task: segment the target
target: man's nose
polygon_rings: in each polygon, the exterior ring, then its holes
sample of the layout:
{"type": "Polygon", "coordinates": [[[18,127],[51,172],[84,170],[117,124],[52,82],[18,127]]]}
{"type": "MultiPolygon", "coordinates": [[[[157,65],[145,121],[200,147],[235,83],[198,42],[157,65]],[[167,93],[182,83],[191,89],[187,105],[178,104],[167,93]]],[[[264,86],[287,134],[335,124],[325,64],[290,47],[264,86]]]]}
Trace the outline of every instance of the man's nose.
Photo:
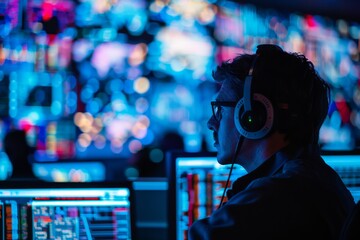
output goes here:
{"type": "Polygon", "coordinates": [[[207,126],[209,129],[215,131],[219,124],[218,121],[213,117],[215,116],[211,116],[207,123],[207,126]]]}

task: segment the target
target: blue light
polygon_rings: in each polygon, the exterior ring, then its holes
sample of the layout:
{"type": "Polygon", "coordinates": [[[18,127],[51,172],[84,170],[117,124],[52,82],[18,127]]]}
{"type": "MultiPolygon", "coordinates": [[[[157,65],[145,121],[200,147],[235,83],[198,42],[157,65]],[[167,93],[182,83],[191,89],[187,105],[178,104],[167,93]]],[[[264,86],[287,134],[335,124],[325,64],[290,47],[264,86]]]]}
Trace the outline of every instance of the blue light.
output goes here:
{"type": "Polygon", "coordinates": [[[87,103],[86,107],[86,111],[92,114],[92,115],[96,115],[99,111],[101,107],[101,100],[97,98],[93,98],[95,99],[89,100],[91,101],[87,103]]]}
{"type": "Polygon", "coordinates": [[[85,85],[91,87],[93,92],[97,92],[99,90],[100,86],[99,80],[96,78],[91,78],[87,81],[87,85],[85,85]]]}
{"type": "Polygon", "coordinates": [[[140,181],[135,181],[133,182],[133,186],[135,190],[151,190],[149,191],[158,190],[168,190],[168,182],[164,181],[144,181],[138,180],[140,181]]]}
{"type": "Polygon", "coordinates": [[[133,87],[134,83],[134,81],[132,80],[125,80],[124,87],[124,91],[129,94],[134,93],[135,91],[133,87]]]}
{"type": "Polygon", "coordinates": [[[67,79],[69,84],[70,88],[73,89],[76,87],[77,81],[76,77],[73,75],[69,75],[67,79]]]}
{"type": "Polygon", "coordinates": [[[150,129],[148,129],[147,132],[146,136],[142,139],[141,140],[142,144],[146,145],[150,145],[152,142],[153,144],[153,142],[155,138],[155,136],[152,130],[150,129]]]}
{"type": "Polygon", "coordinates": [[[118,91],[122,91],[124,87],[124,82],[123,84],[122,80],[118,79],[113,79],[107,82],[109,83],[106,84],[106,88],[105,89],[108,94],[111,94],[118,91]]]}
{"type": "Polygon", "coordinates": [[[51,106],[51,110],[52,114],[56,116],[61,114],[62,112],[62,105],[60,101],[53,101],[52,105],[51,106]]]}
{"type": "Polygon", "coordinates": [[[102,41],[106,42],[108,41],[112,41],[116,38],[117,34],[116,29],[112,28],[104,28],[100,30],[99,30],[97,35],[98,37],[97,41],[102,41]]]}
{"type": "Polygon", "coordinates": [[[69,106],[72,110],[74,108],[75,110],[77,103],[77,94],[73,91],[71,91],[67,96],[67,102],[68,108],[69,106]]]}
{"type": "Polygon", "coordinates": [[[80,96],[81,101],[85,103],[90,99],[91,99],[94,93],[92,88],[89,86],[86,87],[81,91],[80,96]]]}

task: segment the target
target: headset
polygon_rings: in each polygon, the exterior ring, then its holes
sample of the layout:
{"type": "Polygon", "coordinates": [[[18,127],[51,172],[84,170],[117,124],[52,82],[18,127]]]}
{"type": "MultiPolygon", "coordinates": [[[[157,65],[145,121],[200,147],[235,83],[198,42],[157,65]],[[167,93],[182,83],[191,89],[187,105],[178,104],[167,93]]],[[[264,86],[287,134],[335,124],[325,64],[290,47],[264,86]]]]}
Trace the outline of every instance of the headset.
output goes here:
{"type": "Polygon", "coordinates": [[[284,52],[279,46],[271,44],[263,44],[257,46],[256,56],[245,79],[243,92],[243,96],[236,104],[234,116],[234,120],[236,127],[240,134],[238,142],[234,153],[230,170],[225,186],[218,209],[221,208],[224,203],[225,194],[227,189],[235,161],[245,138],[254,139],[260,139],[266,136],[272,129],[274,122],[274,109],[270,99],[259,93],[252,93],[253,76],[255,68],[256,62],[260,56],[276,52],[284,52]]]}
{"type": "Polygon", "coordinates": [[[274,122],[274,108],[270,100],[262,94],[254,92],[252,92],[254,79],[253,77],[257,60],[260,57],[265,54],[270,54],[276,52],[284,52],[279,46],[270,44],[257,45],[257,49],[255,58],[253,61],[247,76],[246,75],[243,91],[243,96],[237,103],[235,109],[234,119],[235,125],[240,134],[244,137],[250,139],[260,139],[266,136],[272,129],[274,122]]]}

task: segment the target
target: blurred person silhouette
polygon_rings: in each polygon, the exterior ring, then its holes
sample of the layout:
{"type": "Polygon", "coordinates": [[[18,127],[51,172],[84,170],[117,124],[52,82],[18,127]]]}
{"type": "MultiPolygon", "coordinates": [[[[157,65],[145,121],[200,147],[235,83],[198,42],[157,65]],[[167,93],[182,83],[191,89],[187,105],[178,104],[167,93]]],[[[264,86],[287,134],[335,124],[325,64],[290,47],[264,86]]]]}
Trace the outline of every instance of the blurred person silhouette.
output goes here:
{"type": "Polygon", "coordinates": [[[4,151],[7,155],[12,165],[12,174],[8,180],[16,180],[37,179],[33,172],[32,167],[30,160],[34,153],[35,149],[29,145],[26,136],[26,131],[17,129],[11,129],[5,136],[3,141],[4,151]]]}
{"type": "Polygon", "coordinates": [[[303,54],[286,52],[276,45],[264,44],[257,47],[256,54],[243,54],[219,65],[212,76],[221,86],[215,101],[211,102],[213,114],[208,121],[208,127],[213,133],[218,162],[223,165],[240,164],[248,173],[234,181],[230,189],[224,194],[219,207],[209,217],[195,221],[189,230],[189,240],[288,239],[338,239],[343,223],[355,204],[352,196],[336,172],[324,162],[320,155],[319,138],[319,130],[328,112],[330,90],[328,85],[316,72],[312,63],[303,54]]]}

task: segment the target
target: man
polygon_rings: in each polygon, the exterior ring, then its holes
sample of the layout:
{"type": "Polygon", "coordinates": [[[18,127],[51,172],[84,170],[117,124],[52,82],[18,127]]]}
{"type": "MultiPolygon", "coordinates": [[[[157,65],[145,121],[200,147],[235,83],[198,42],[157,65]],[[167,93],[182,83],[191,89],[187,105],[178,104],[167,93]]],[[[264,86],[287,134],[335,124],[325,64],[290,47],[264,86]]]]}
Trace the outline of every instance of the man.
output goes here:
{"type": "Polygon", "coordinates": [[[239,164],[247,170],[248,174],[236,180],[227,192],[227,201],[209,217],[195,222],[189,230],[189,240],[274,239],[338,239],[344,221],[354,205],[353,198],[337,174],[321,158],[318,144],[319,130],[327,113],[329,98],[329,87],[316,73],[312,63],[303,55],[286,52],[276,45],[260,45],[255,55],[242,55],[220,65],[213,74],[215,80],[222,84],[216,99],[212,104],[213,115],[208,122],[208,126],[213,132],[218,162],[222,164],[239,164]]]}

